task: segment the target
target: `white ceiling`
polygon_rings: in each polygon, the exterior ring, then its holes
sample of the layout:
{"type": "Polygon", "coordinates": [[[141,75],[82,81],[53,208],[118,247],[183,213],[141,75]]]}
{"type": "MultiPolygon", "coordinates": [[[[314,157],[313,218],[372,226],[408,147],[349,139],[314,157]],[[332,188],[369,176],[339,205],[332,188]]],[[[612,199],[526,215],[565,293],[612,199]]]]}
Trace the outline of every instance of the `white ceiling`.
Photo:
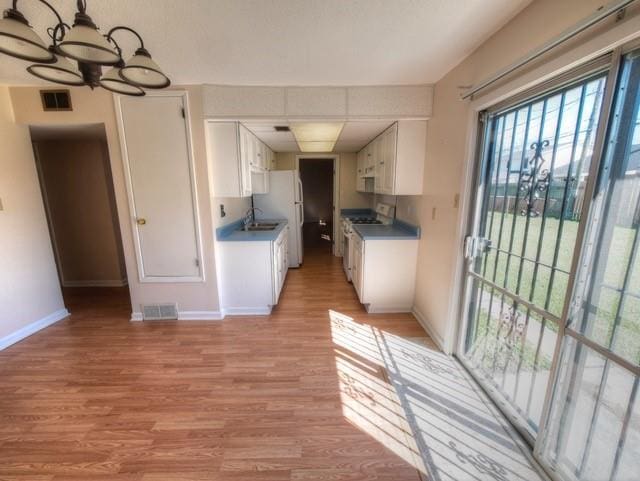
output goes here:
{"type": "MultiPolygon", "coordinates": [[[[393,121],[354,121],[345,123],[335,146],[332,152],[357,152],[374,138],[386,129],[393,121]]],[[[277,152],[297,152],[301,149],[299,149],[292,132],[276,132],[274,126],[288,126],[291,124],[285,121],[269,122],[260,122],[243,122],[244,125],[273,150],[277,152]]]]}
{"type": "MultiPolygon", "coordinates": [[[[435,82],[470,53],[484,40],[528,4],[532,0],[145,0],[88,0],[88,12],[104,32],[116,25],[125,24],[141,32],[149,51],[176,84],[291,85],[409,85],[435,82]]],[[[26,63],[0,54],[0,83],[17,84],[37,84],[37,80],[25,72],[26,63]]],[[[22,1],[18,6],[41,36],[45,36],[45,27],[53,23],[53,15],[40,3],[22,1]]],[[[50,0],[68,23],[72,23],[76,0],[50,0]]],[[[117,37],[126,52],[132,52],[136,44],[123,31],[117,37]]],[[[8,7],[10,0],[2,0],[2,5],[8,7]]]]}

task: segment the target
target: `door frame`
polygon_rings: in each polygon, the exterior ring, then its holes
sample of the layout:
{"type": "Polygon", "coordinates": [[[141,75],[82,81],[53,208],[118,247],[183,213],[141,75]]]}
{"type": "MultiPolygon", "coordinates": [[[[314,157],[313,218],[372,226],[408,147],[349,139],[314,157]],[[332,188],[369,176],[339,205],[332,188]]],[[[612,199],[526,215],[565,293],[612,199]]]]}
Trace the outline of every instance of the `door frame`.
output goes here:
{"type": "Polygon", "coordinates": [[[340,188],[340,154],[297,154],[295,157],[295,169],[299,177],[300,171],[299,167],[301,159],[332,159],[334,172],[333,185],[333,242],[332,251],[334,256],[338,256],[342,255],[341,248],[341,242],[338,241],[342,234],[339,224],[340,215],[339,214],[340,188]]]}
{"type": "Polygon", "coordinates": [[[197,179],[195,173],[195,166],[189,97],[188,92],[183,90],[166,90],[162,91],[150,91],[146,92],[146,97],[174,97],[181,98],[184,111],[185,130],[187,145],[188,165],[189,171],[195,230],[196,250],[198,257],[200,276],[149,276],[145,274],[138,228],[136,220],[136,210],[130,164],[125,135],[121,101],[124,96],[114,94],[114,104],[123,164],[129,211],[129,223],[132,234],[139,282],[144,283],[202,283],[206,281],[200,218],[199,205],[197,191],[197,179]]]}

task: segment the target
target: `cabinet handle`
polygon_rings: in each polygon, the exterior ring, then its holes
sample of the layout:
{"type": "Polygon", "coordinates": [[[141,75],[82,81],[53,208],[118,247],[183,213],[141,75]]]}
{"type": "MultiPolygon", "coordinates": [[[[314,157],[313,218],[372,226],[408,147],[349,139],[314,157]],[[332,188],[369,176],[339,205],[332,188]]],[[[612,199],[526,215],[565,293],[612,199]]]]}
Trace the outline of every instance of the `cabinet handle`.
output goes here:
{"type": "Polygon", "coordinates": [[[384,161],[382,161],[381,160],[380,165],[383,165],[384,163],[384,161]]]}

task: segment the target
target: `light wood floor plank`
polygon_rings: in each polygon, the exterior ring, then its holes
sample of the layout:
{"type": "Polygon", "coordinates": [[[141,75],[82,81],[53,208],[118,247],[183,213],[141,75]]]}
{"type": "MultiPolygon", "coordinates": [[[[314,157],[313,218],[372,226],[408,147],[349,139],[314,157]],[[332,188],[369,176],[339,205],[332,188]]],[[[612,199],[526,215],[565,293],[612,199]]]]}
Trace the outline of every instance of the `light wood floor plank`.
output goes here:
{"type": "Polygon", "coordinates": [[[366,358],[334,344],[330,309],[351,318],[356,322],[404,337],[426,336],[410,314],[368,315],[345,280],[339,258],[310,252],[302,269],[290,270],[279,304],[269,317],[230,317],[221,322],[129,322],[130,308],[126,289],[77,289],[64,292],[72,316],[0,353],[0,480],[43,481],[237,481],[319,481],[338,480],[417,481],[421,478],[409,455],[402,457],[404,425],[397,419],[397,400],[383,369],[366,358]],[[337,362],[347,363],[363,377],[353,395],[366,409],[367,395],[378,395],[380,412],[389,413],[388,427],[401,446],[393,449],[349,418],[345,404],[345,374],[338,372],[337,362]],[[376,394],[359,393],[365,388],[376,394]]]}

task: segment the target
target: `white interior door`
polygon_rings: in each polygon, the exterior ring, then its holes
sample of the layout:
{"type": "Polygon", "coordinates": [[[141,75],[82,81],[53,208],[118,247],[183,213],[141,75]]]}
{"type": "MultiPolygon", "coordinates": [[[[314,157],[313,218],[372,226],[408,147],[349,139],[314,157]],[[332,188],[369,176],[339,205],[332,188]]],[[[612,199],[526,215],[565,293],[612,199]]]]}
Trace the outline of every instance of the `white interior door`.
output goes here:
{"type": "Polygon", "coordinates": [[[185,112],[187,96],[179,91],[168,95],[149,95],[142,98],[122,97],[118,99],[120,127],[123,149],[129,180],[129,190],[140,280],[144,282],[192,281],[202,280],[198,228],[189,134],[185,112]]]}

